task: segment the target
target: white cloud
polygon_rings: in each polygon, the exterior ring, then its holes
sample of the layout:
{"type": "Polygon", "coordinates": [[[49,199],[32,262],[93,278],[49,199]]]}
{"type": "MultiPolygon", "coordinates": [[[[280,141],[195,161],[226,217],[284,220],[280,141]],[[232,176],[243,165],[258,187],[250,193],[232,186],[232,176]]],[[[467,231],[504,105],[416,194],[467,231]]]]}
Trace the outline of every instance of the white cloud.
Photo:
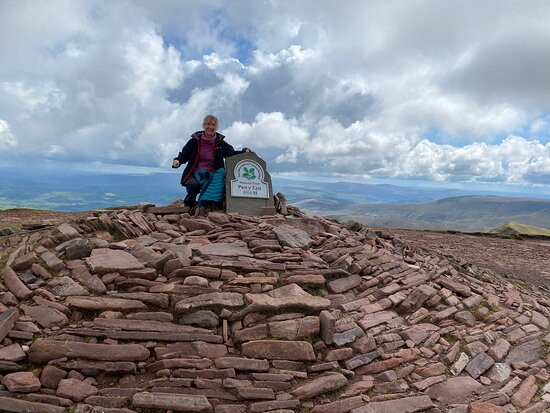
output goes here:
{"type": "Polygon", "coordinates": [[[286,119],[283,113],[278,112],[266,113],[260,112],[256,117],[254,121],[250,123],[246,123],[238,121],[233,123],[225,132],[230,138],[232,144],[244,147],[251,147],[263,157],[271,153],[275,156],[269,156],[279,163],[286,162],[295,163],[300,152],[299,148],[308,144],[308,138],[309,134],[306,128],[299,124],[296,119],[286,119]],[[264,150],[265,155],[261,153],[264,150]]]}
{"type": "Polygon", "coordinates": [[[550,9],[537,0],[464,3],[424,0],[373,2],[354,0],[343,5],[320,1],[189,0],[106,2],[101,0],[44,2],[0,2],[0,116],[0,148],[10,155],[43,154],[48,157],[166,167],[208,112],[220,115],[221,129],[232,145],[254,147],[277,171],[327,173],[471,181],[548,182],[548,140],[550,136],[548,94],[550,33],[547,27],[550,9]]]}
{"type": "Polygon", "coordinates": [[[15,147],[18,143],[16,138],[11,132],[8,123],[1,119],[0,120],[0,150],[4,150],[15,147]]]}
{"type": "Polygon", "coordinates": [[[61,155],[62,155],[65,153],[65,149],[62,147],[58,145],[50,145],[46,152],[46,155],[54,157],[61,155]]]}
{"type": "Polygon", "coordinates": [[[292,45],[286,49],[282,49],[274,53],[267,53],[256,49],[253,53],[253,63],[249,69],[252,74],[256,75],[261,74],[262,71],[267,70],[272,70],[280,67],[284,65],[295,65],[301,63],[305,60],[315,57],[315,52],[310,49],[304,49],[299,45],[292,45]]]}
{"type": "Polygon", "coordinates": [[[181,67],[179,54],[174,47],[170,46],[165,48],[161,37],[152,30],[136,33],[136,40],[128,43],[125,48],[124,55],[125,59],[131,68],[133,73],[134,81],[129,87],[128,92],[132,95],[143,105],[156,103],[151,101],[152,96],[159,94],[161,95],[166,90],[176,88],[182,79],[183,75],[181,67]]]}
{"type": "Polygon", "coordinates": [[[438,145],[427,140],[421,140],[413,149],[395,160],[403,167],[399,168],[389,168],[394,170],[392,177],[416,177],[439,180],[486,181],[484,182],[503,181],[513,183],[521,183],[536,182],[536,176],[550,174],[550,143],[545,145],[537,141],[530,141],[518,136],[509,136],[498,144],[475,143],[462,147],[454,147],[450,145],[438,145]]]}
{"type": "Polygon", "coordinates": [[[22,81],[17,81],[13,82],[1,82],[0,87],[10,98],[15,100],[20,111],[26,112],[27,117],[29,112],[40,111],[47,112],[52,109],[57,109],[61,108],[65,97],[64,93],[52,82],[48,82],[31,86],[22,81]]]}

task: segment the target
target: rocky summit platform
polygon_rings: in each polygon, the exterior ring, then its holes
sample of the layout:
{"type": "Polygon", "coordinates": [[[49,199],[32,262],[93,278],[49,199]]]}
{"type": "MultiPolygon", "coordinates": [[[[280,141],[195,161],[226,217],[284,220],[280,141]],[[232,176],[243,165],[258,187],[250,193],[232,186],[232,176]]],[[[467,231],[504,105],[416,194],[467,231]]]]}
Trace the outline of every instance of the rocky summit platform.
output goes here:
{"type": "Polygon", "coordinates": [[[548,362],[550,300],[534,286],[527,289],[460,259],[414,248],[402,240],[353,222],[341,223],[300,214],[255,217],[218,213],[197,219],[181,213],[147,213],[137,210],[98,211],[77,221],[11,235],[2,239],[0,295],[0,411],[54,413],[206,412],[223,413],[311,413],[518,412],[543,412],[549,410],[550,393],[548,362]]]}

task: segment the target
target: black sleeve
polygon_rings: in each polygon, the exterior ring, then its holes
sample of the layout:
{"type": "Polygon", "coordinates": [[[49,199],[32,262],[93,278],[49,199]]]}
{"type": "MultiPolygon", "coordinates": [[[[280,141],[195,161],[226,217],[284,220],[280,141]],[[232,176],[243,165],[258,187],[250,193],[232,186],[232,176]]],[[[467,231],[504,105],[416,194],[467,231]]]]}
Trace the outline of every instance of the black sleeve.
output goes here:
{"type": "Polygon", "coordinates": [[[246,152],[246,147],[242,150],[235,150],[231,145],[224,141],[223,141],[222,145],[224,158],[240,154],[246,152]]]}
{"type": "Polygon", "coordinates": [[[193,138],[191,138],[182,149],[174,160],[178,160],[181,164],[187,163],[188,162],[193,150],[193,147],[195,143],[193,138]]]}

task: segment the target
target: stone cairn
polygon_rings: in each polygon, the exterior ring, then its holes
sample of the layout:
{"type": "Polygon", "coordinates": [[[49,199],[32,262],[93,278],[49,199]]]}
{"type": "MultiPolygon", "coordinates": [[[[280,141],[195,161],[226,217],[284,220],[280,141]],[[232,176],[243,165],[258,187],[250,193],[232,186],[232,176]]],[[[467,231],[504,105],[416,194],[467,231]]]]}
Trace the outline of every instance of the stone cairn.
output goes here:
{"type": "Polygon", "coordinates": [[[276,215],[256,217],[210,213],[208,217],[192,218],[187,214],[125,210],[97,211],[87,219],[1,238],[0,329],[0,411],[52,413],[208,412],[223,413],[286,413],[537,412],[549,411],[550,389],[548,362],[550,301],[535,287],[522,287],[459,259],[413,248],[400,239],[353,222],[342,224],[318,217],[276,215]]]}

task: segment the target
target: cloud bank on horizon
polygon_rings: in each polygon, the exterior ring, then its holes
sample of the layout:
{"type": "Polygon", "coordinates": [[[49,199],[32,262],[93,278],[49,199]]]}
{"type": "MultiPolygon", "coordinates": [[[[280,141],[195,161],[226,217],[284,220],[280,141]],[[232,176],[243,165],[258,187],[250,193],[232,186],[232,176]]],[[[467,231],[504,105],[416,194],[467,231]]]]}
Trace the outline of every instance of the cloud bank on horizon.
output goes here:
{"type": "Polygon", "coordinates": [[[37,2],[29,0],[4,0],[0,4],[0,159],[25,158],[167,167],[192,132],[199,129],[204,114],[213,113],[221,119],[220,130],[235,147],[251,146],[269,163],[271,172],[501,183],[550,184],[550,5],[545,1],[528,0],[446,1],[429,0],[367,1],[209,0],[140,0],[113,2],[101,0],[37,2]]]}

